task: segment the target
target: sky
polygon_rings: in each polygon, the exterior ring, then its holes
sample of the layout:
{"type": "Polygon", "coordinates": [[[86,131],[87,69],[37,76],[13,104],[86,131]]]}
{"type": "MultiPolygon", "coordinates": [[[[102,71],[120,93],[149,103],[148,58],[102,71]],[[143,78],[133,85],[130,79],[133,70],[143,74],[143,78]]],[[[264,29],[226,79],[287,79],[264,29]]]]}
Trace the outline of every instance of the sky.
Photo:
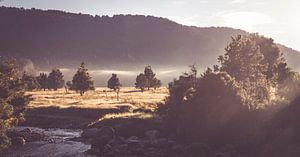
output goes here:
{"type": "Polygon", "coordinates": [[[223,26],[236,28],[245,30],[249,32],[257,32],[268,37],[272,37],[277,43],[280,43],[297,50],[300,50],[300,0],[147,0],[149,1],[143,0],[0,0],[0,6],[8,6],[30,8],[63,10],[68,12],[92,14],[93,15],[107,15],[112,16],[116,14],[130,14],[149,15],[167,18],[181,24],[203,27],[218,26],[223,26]]]}

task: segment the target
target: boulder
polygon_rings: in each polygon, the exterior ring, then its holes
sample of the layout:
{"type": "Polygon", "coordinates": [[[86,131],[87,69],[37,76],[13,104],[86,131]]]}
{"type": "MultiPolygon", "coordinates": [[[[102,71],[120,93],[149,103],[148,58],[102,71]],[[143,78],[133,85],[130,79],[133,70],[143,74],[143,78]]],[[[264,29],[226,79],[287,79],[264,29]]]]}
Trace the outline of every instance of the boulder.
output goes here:
{"type": "Polygon", "coordinates": [[[99,129],[90,130],[90,132],[87,132],[84,134],[83,135],[90,138],[91,140],[92,149],[93,148],[97,148],[101,150],[102,150],[105,145],[109,143],[109,142],[115,138],[115,132],[113,128],[109,127],[102,127],[99,129]]]}
{"type": "Polygon", "coordinates": [[[89,128],[91,129],[86,129],[82,132],[81,137],[87,139],[91,139],[95,137],[95,135],[96,137],[99,130],[98,128],[89,128]]]}
{"type": "Polygon", "coordinates": [[[13,147],[14,146],[22,146],[26,144],[26,142],[24,138],[22,137],[15,137],[11,139],[13,147]]]}

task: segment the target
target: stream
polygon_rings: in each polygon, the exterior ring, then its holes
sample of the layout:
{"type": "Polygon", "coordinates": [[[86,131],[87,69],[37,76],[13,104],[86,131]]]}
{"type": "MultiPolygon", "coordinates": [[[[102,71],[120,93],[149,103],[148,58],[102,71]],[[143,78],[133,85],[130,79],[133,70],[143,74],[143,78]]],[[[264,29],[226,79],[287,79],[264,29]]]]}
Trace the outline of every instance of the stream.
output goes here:
{"type": "Polygon", "coordinates": [[[22,130],[26,128],[28,128],[32,131],[35,132],[44,133],[47,137],[47,139],[45,140],[33,142],[29,142],[27,143],[23,146],[18,147],[14,147],[7,151],[4,155],[4,157],[95,157],[85,153],[91,146],[88,144],[82,143],[84,142],[73,141],[72,138],[80,137],[82,130],[66,129],[44,129],[32,127],[17,127],[16,126],[15,130],[22,130]]]}

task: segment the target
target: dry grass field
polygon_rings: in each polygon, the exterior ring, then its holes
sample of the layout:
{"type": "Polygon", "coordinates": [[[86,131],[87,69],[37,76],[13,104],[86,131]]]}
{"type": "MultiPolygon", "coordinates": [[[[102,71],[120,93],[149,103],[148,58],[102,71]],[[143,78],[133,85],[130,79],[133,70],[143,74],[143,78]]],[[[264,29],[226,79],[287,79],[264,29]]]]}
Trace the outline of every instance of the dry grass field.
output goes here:
{"type": "Polygon", "coordinates": [[[123,106],[127,106],[134,109],[147,106],[150,108],[155,108],[156,104],[163,101],[166,97],[168,95],[168,91],[166,87],[159,88],[155,90],[151,89],[148,91],[142,92],[132,87],[125,87],[120,90],[119,99],[118,101],[117,97],[117,93],[113,91],[107,88],[101,87],[94,91],[90,91],[86,92],[82,97],[80,94],[73,91],[66,92],[63,88],[57,91],[38,91],[28,92],[28,94],[32,95],[33,101],[29,104],[29,108],[49,107],[70,108],[68,107],[81,108],[108,109],[118,108],[123,106]]]}
{"type": "Polygon", "coordinates": [[[164,101],[164,100],[168,95],[168,90],[166,87],[162,87],[155,90],[151,89],[147,91],[141,92],[133,87],[122,87],[119,94],[119,101],[117,98],[117,93],[101,86],[94,91],[88,91],[82,96],[78,93],[71,91],[66,92],[63,88],[57,91],[36,91],[28,92],[26,93],[32,95],[33,101],[30,102],[26,116],[26,120],[24,124],[25,125],[41,127],[51,127],[70,128],[74,128],[85,125],[86,126],[101,121],[105,121],[110,119],[144,118],[153,116],[153,111],[157,108],[157,104],[164,101]]]}

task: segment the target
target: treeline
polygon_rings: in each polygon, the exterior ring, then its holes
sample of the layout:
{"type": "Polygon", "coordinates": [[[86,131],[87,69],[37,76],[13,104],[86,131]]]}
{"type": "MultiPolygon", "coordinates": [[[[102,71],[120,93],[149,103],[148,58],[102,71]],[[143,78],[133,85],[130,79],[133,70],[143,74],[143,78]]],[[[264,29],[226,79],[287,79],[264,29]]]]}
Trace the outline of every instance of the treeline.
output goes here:
{"type": "MultiPolygon", "coordinates": [[[[83,61],[74,76],[72,80],[65,82],[64,77],[62,73],[58,68],[54,68],[48,75],[46,73],[42,73],[38,76],[34,76],[27,74],[25,71],[21,79],[24,82],[26,91],[39,90],[56,90],[63,87],[67,90],[73,90],[83,95],[86,91],[95,89],[94,82],[87,69],[83,61]]],[[[150,65],[145,67],[144,73],[140,73],[136,78],[135,87],[143,92],[146,89],[154,88],[154,89],[158,88],[162,85],[161,81],[156,78],[156,74],[152,70],[150,65]]],[[[117,76],[117,74],[112,74],[111,78],[107,81],[107,87],[119,93],[121,86],[120,80],[117,76]]]]}

